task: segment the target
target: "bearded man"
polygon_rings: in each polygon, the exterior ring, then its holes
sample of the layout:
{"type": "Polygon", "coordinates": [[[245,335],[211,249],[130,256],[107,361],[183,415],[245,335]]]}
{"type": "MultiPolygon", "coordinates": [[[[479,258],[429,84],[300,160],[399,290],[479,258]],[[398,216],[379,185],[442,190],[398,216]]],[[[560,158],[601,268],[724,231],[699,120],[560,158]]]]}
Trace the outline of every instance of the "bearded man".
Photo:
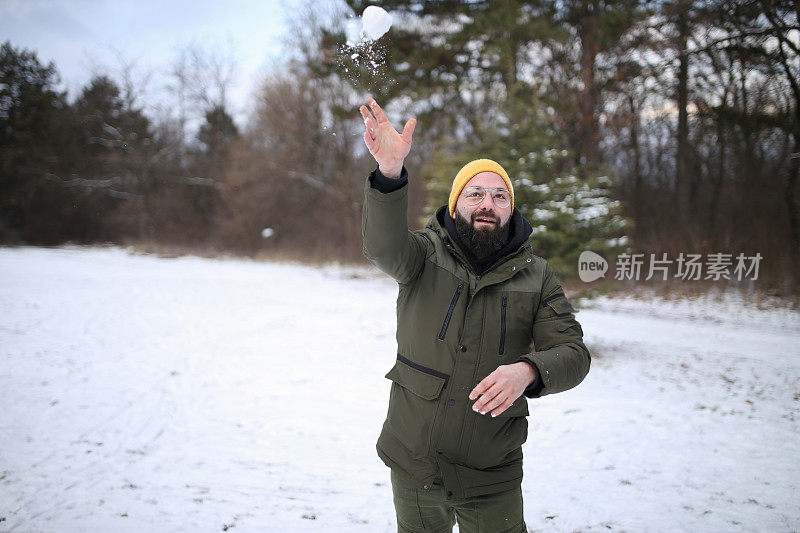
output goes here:
{"type": "Polygon", "coordinates": [[[525,532],[521,486],[523,472],[521,447],[527,438],[528,399],[564,391],[580,383],[590,368],[590,355],[582,340],[583,332],[560,285],[547,261],[534,255],[530,246],[531,224],[515,209],[513,183],[501,165],[485,158],[467,163],[454,178],[448,204],[438,209],[424,230],[408,231],[406,218],[408,174],[402,163],[410,151],[416,120],[409,120],[399,135],[374,98],[359,108],[365,124],[364,142],[378,165],[366,183],[363,219],[363,252],[369,261],[398,281],[396,362],[386,376],[392,381],[388,413],[377,446],[378,455],[389,466],[399,532],[450,532],[457,521],[461,533],[492,532],[525,532]]]}

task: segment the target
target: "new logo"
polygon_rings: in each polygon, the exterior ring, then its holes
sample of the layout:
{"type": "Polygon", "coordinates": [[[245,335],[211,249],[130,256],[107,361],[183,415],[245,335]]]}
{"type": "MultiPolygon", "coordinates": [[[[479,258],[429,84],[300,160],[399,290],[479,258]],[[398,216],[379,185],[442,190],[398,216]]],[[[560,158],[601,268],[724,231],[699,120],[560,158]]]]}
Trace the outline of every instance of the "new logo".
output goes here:
{"type": "Polygon", "coordinates": [[[608,269],[608,263],[603,257],[596,253],[591,251],[584,251],[579,255],[578,266],[578,273],[581,280],[588,283],[604,277],[608,269]]]}

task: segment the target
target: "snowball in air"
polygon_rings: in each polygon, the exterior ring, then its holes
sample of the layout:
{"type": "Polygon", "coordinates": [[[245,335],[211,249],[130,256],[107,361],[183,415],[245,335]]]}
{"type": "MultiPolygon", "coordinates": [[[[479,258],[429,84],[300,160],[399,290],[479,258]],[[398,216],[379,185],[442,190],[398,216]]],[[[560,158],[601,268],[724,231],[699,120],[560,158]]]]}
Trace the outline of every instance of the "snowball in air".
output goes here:
{"type": "Polygon", "coordinates": [[[376,40],[386,33],[390,28],[392,24],[392,20],[391,15],[381,7],[375,6],[369,6],[362,12],[362,25],[363,31],[369,39],[376,40]]]}
{"type": "Polygon", "coordinates": [[[267,227],[269,228],[264,228],[261,233],[262,237],[266,239],[271,238],[274,234],[274,230],[275,229],[267,227]]]}
{"type": "Polygon", "coordinates": [[[390,28],[392,24],[392,18],[390,14],[382,8],[375,6],[369,6],[362,12],[361,23],[353,20],[347,22],[345,29],[347,40],[347,45],[353,47],[364,41],[372,41],[376,40],[386,33],[390,28]]]}

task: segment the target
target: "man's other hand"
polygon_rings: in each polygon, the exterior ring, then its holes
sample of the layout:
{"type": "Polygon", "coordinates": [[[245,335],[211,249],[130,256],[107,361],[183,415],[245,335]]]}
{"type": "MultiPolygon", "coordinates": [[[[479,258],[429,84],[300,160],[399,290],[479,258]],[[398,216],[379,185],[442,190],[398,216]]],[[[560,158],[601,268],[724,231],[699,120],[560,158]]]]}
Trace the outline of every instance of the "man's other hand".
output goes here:
{"type": "Polygon", "coordinates": [[[534,368],[526,362],[519,362],[513,364],[500,366],[480,382],[472,391],[469,396],[470,400],[477,400],[473,406],[473,410],[482,414],[490,414],[493,418],[507,410],[523,393],[528,386],[535,381],[536,376],[534,368]]]}

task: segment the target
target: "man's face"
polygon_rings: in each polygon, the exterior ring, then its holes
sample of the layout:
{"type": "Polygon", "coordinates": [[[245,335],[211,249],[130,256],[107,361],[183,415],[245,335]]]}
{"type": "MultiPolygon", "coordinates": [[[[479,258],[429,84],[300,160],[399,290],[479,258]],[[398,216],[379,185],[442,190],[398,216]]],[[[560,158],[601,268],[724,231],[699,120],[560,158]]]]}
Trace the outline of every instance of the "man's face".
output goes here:
{"type": "Polygon", "coordinates": [[[500,189],[508,193],[505,182],[499,175],[492,172],[482,172],[473,177],[465,186],[457,200],[453,216],[458,233],[464,245],[478,258],[486,257],[501,249],[508,242],[509,234],[509,222],[512,211],[511,205],[502,207],[495,204],[493,197],[498,191],[490,189],[500,189]],[[471,205],[467,196],[475,193],[470,187],[482,187],[486,189],[484,197],[477,204],[471,205]]]}
{"type": "Polygon", "coordinates": [[[469,191],[469,187],[483,187],[489,189],[499,189],[508,190],[503,178],[494,172],[485,171],[475,175],[467,182],[457,200],[453,216],[454,220],[457,215],[470,222],[476,231],[495,231],[506,225],[510,218],[512,213],[511,205],[501,208],[494,204],[491,195],[487,193],[481,202],[476,205],[469,205],[465,196],[469,191]]]}

